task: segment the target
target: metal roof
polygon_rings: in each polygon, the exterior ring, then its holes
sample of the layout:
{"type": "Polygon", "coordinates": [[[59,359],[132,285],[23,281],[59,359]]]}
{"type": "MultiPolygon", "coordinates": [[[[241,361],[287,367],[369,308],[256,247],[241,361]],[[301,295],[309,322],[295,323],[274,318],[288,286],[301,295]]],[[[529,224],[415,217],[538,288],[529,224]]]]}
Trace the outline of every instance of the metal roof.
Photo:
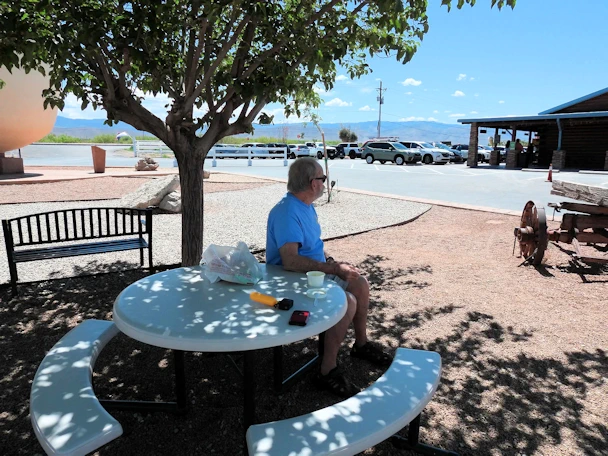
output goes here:
{"type": "Polygon", "coordinates": [[[480,125],[491,123],[507,123],[531,121],[535,122],[547,120],[578,118],[608,117],[608,111],[597,111],[595,112],[569,113],[557,114],[543,114],[528,116],[513,116],[489,118],[465,119],[458,119],[457,122],[464,124],[479,123],[480,125]]]}
{"type": "Polygon", "coordinates": [[[608,87],[568,102],[550,109],[539,113],[539,115],[551,114],[555,112],[577,104],[607,93],[608,93],[608,87]]]}

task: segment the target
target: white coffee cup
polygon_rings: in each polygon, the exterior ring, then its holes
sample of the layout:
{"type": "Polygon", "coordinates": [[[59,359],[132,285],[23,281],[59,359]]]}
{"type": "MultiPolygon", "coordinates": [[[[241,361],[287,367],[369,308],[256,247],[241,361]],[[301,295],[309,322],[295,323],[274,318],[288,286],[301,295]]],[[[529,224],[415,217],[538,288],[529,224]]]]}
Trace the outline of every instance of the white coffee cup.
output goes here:
{"type": "Polygon", "coordinates": [[[323,286],[325,275],[325,273],[320,271],[309,271],[308,273],[307,271],[308,286],[312,288],[320,288],[323,286]]]}

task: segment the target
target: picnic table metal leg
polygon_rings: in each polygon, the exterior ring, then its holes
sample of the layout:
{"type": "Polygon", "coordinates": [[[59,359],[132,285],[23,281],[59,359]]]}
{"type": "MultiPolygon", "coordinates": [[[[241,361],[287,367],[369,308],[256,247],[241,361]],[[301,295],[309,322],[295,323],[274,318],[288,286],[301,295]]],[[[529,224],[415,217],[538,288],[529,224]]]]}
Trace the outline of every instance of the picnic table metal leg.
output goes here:
{"type": "Polygon", "coordinates": [[[323,355],[324,349],[324,333],[319,334],[318,347],[318,354],[295,372],[290,375],[285,379],[283,379],[283,346],[273,347],[274,372],[274,388],[276,392],[281,393],[288,389],[306,373],[320,361],[323,355]]]}
{"type": "Polygon", "coordinates": [[[175,374],[176,389],[177,411],[178,414],[185,414],[187,411],[187,398],[185,374],[184,352],[180,350],[174,350],[175,374]]]}
{"type": "Polygon", "coordinates": [[[245,352],[244,359],[244,422],[245,432],[253,423],[254,425],[256,420],[255,413],[255,390],[256,388],[254,375],[255,361],[255,350],[250,350],[245,352]]]}
{"type": "Polygon", "coordinates": [[[421,415],[419,414],[415,419],[410,422],[408,429],[408,437],[405,438],[396,434],[389,439],[396,448],[410,451],[427,456],[460,456],[456,452],[445,450],[425,444],[419,442],[419,437],[420,421],[421,415]]]}

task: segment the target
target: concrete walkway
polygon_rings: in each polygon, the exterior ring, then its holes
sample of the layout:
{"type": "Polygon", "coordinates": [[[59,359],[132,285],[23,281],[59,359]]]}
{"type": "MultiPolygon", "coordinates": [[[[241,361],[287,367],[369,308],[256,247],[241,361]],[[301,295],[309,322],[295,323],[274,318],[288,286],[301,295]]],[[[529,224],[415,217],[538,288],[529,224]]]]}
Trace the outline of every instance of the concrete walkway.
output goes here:
{"type": "Polygon", "coordinates": [[[72,180],[97,178],[106,177],[156,177],[175,174],[178,174],[178,168],[159,168],[155,171],[137,171],[132,167],[106,167],[105,173],[95,173],[91,167],[77,167],[27,166],[24,174],[8,174],[0,175],[0,185],[30,184],[34,184],[72,180]]]}

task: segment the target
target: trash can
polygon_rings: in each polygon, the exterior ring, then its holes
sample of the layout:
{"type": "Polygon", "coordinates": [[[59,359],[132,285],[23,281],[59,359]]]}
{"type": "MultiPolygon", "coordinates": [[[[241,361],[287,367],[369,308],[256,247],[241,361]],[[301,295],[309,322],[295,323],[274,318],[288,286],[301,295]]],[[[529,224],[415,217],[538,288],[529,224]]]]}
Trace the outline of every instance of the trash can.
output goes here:
{"type": "Polygon", "coordinates": [[[95,173],[104,173],[106,164],[106,153],[105,149],[103,149],[97,146],[91,146],[92,148],[93,165],[95,173]]]}
{"type": "Polygon", "coordinates": [[[526,168],[527,166],[527,153],[524,151],[522,151],[518,153],[518,167],[522,168],[526,168]]]}

